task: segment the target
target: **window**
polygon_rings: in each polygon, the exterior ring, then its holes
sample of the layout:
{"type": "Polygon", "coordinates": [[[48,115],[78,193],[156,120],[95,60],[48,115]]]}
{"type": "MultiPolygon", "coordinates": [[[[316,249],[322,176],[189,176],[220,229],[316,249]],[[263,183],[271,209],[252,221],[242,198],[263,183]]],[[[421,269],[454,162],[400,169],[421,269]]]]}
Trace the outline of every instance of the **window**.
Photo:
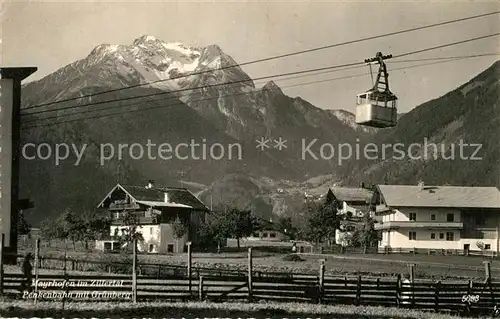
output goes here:
{"type": "Polygon", "coordinates": [[[154,234],[153,233],[153,227],[148,228],[150,229],[150,235],[154,234]]]}
{"type": "Polygon", "coordinates": [[[435,214],[431,214],[431,220],[434,221],[436,220],[436,215],[435,214]]]}
{"type": "Polygon", "coordinates": [[[151,244],[149,246],[149,251],[151,254],[154,250],[154,246],[155,245],[151,244]]]}
{"type": "Polygon", "coordinates": [[[173,253],[174,251],[174,245],[172,244],[168,244],[167,247],[167,253],[173,253]]]}
{"type": "Polygon", "coordinates": [[[274,233],[270,233],[270,238],[275,238],[276,236],[277,235],[273,232],[274,233]]]}
{"type": "Polygon", "coordinates": [[[485,250],[490,250],[491,249],[491,245],[489,244],[485,244],[485,250]]]}
{"type": "Polygon", "coordinates": [[[266,232],[264,232],[262,236],[263,238],[267,238],[268,237],[268,233],[266,232]]]}
{"type": "Polygon", "coordinates": [[[410,221],[416,221],[416,213],[410,213],[409,216],[410,221]]]}
{"type": "Polygon", "coordinates": [[[439,239],[444,239],[444,233],[440,233],[439,235],[439,239]]]}
{"type": "Polygon", "coordinates": [[[454,215],[453,213],[449,213],[448,215],[447,213],[447,222],[453,222],[454,220],[454,215]]]}
{"type": "Polygon", "coordinates": [[[449,241],[453,241],[454,239],[454,233],[452,232],[447,232],[446,235],[446,240],[449,241]]]}
{"type": "Polygon", "coordinates": [[[435,233],[431,233],[430,237],[432,238],[430,239],[436,239],[436,234],[435,233]]]}
{"type": "Polygon", "coordinates": [[[409,240],[416,240],[416,232],[409,232],[409,240]]]}

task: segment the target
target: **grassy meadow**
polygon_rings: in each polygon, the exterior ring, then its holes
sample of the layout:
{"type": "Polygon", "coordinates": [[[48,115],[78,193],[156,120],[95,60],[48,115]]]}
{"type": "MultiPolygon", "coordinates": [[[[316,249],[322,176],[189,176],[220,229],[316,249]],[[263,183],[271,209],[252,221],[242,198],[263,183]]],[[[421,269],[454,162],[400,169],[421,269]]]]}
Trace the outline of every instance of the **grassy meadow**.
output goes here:
{"type": "MultiPolygon", "coordinates": [[[[364,254],[354,253],[323,255],[315,254],[300,254],[300,261],[295,261],[285,257],[291,253],[288,249],[289,243],[275,243],[273,247],[263,247],[263,243],[253,242],[253,266],[255,271],[276,272],[308,273],[315,274],[319,271],[320,259],[326,259],[325,266],[327,276],[356,276],[354,275],[385,277],[401,274],[408,274],[409,264],[415,264],[415,277],[425,279],[469,279],[480,280],[484,279],[485,273],[484,260],[490,260],[492,277],[500,276],[500,260],[484,257],[471,256],[467,257],[461,256],[390,254],[364,254]]],[[[240,250],[234,247],[226,248],[220,253],[192,253],[192,259],[193,267],[241,270],[246,272],[248,262],[247,243],[243,242],[240,250]]],[[[106,271],[104,267],[97,267],[91,264],[94,260],[105,264],[123,260],[123,256],[83,249],[81,245],[73,249],[72,245],[68,245],[67,258],[79,260],[78,270],[106,271]]],[[[186,254],[157,255],[153,254],[139,254],[139,264],[156,264],[186,266],[188,258],[186,254]]],[[[41,255],[47,257],[63,257],[65,253],[61,247],[53,244],[49,246],[41,244],[41,255]]],[[[33,247],[24,247],[24,252],[33,251],[33,247]]],[[[58,261],[49,261],[55,265],[58,261]]]]}
{"type": "Polygon", "coordinates": [[[31,301],[11,301],[5,300],[0,302],[0,311],[3,317],[39,317],[46,316],[75,317],[136,318],[140,316],[151,318],[184,318],[188,317],[199,318],[300,318],[320,317],[350,319],[366,318],[375,319],[394,319],[398,318],[413,319],[448,319],[469,318],[436,313],[395,308],[353,306],[331,306],[297,303],[211,303],[205,302],[151,303],[67,303],[63,305],[61,302],[40,302],[35,304],[31,301]]]}

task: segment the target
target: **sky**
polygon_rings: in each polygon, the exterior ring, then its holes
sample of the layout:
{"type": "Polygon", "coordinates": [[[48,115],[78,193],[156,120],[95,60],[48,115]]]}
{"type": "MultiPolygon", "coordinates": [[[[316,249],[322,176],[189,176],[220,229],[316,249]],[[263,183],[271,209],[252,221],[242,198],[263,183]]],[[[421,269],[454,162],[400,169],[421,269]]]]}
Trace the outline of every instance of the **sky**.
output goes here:
{"type": "MultiPolygon", "coordinates": [[[[440,22],[500,10],[500,1],[443,1],[439,2],[421,1],[367,1],[361,2],[307,1],[251,1],[155,1],[69,1],[65,2],[43,1],[13,1],[4,3],[0,10],[1,26],[1,65],[6,66],[36,66],[39,70],[26,81],[39,79],[74,61],[84,58],[99,44],[129,44],[142,35],[151,35],[167,42],[182,42],[189,45],[202,46],[217,44],[239,63],[313,48],[440,22]]],[[[394,55],[486,35],[500,31],[500,14],[434,28],[289,57],[242,67],[252,78],[335,65],[359,62],[380,52],[394,55]]],[[[495,37],[387,61],[391,89],[399,98],[398,112],[407,112],[422,103],[443,95],[466,82],[493,64],[500,56],[483,57],[399,70],[394,69],[430,62],[396,62],[405,60],[468,55],[500,52],[500,37],[495,37]]],[[[320,108],[355,110],[356,95],[369,89],[372,85],[368,67],[359,68],[287,80],[273,79],[288,96],[299,96],[320,108]],[[359,77],[308,84],[314,82],[360,74],[366,74],[359,77]]],[[[258,88],[265,83],[257,82],[258,88]]]]}

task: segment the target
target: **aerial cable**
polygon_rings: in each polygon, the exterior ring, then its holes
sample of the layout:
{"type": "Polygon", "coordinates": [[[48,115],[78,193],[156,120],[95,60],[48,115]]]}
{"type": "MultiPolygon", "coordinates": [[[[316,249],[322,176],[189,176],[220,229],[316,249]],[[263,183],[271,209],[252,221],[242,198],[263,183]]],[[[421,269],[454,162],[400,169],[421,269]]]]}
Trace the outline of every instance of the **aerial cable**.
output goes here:
{"type": "MultiPolygon", "coordinates": [[[[255,79],[247,79],[229,82],[219,83],[208,85],[192,88],[187,88],[165,92],[154,93],[117,99],[94,102],[78,105],[74,105],[51,109],[28,113],[24,113],[21,115],[27,115],[40,114],[50,112],[55,112],[67,109],[72,109],[89,106],[98,105],[106,103],[129,100],[138,99],[146,97],[171,94],[202,89],[226,86],[227,85],[250,82],[267,79],[289,76],[289,75],[304,74],[327,70],[331,70],[336,69],[361,65],[366,64],[363,62],[356,62],[340,65],[336,65],[312,69],[309,69],[259,77],[255,79]]],[[[495,33],[489,35],[477,37],[432,47],[408,52],[393,56],[393,58],[397,58],[430,51],[452,46],[479,40],[500,35],[500,33],[495,33]]]]}
{"type": "MultiPolygon", "coordinates": [[[[105,114],[99,114],[95,116],[73,119],[59,122],[43,123],[40,125],[35,125],[23,127],[22,130],[63,124],[86,120],[95,119],[117,115],[121,115],[133,112],[144,111],[159,108],[170,106],[184,105],[186,103],[176,103],[168,105],[157,105],[150,107],[140,108],[136,110],[120,110],[120,112],[105,114]]],[[[38,119],[36,121],[46,120],[66,116],[72,116],[87,113],[92,113],[108,109],[121,108],[129,106],[137,106],[143,103],[155,102],[165,100],[163,97],[155,99],[123,105],[112,106],[98,110],[88,110],[77,113],[73,113],[38,119]]],[[[358,74],[328,79],[283,86],[280,88],[287,88],[328,82],[365,76],[370,74],[368,73],[361,74],[358,74]]],[[[479,57],[477,56],[453,57],[448,60],[422,64],[392,69],[391,72],[432,65],[446,63],[464,59],[479,57]]],[[[227,97],[251,94],[256,92],[242,92],[234,94],[228,94],[224,96],[210,97],[193,101],[194,102],[199,102],[217,99],[221,97],[227,97]]],[[[500,56],[500,53],[495,54],[500,56]]],[[[483,54],[478,56],[484,56],[483,54]]]]}
{"type": "MultiPolygon", "coordinates": [[[[323,50],[341,46],[348,45],[380,38],[402,34],[426,29],[465,21],[495,15],[500,13],[500,10],[488,13],[482,14],[446,21],[418,27],[382,34],[374,36],[366,37],[355,40],[347,41],[338,43],[290,53],[273,56],[271,57],[254,60],[238,64],[223,67],[213,70],[207,70],[183,75],[175,78],[175,79],[184,78],[195,75],[199,75],[232,68],[270,61],[287,57],[323,50]]],[[[116,89],[109,90],[67,99],[40,104],[24,108],[26,110],[76,100],[119,91],[134,88],[140,87],[172,80],[174,80],[170,78],[168,79],[163,79],[116,89]]]]}

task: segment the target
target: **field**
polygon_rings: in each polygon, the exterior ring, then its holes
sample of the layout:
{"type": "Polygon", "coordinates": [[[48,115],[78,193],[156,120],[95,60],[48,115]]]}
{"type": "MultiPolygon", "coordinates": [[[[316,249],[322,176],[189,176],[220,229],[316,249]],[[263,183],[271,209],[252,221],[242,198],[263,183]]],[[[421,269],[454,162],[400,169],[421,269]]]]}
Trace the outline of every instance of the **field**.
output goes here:
{"type": "MultiPolygon", "coordinates": [[[[422,255],[394,254],[355,254],[351,253],[326,255],[312,254],[300,254],[302,261],[287,261],[284,257],[288,254],[287,243],[276,243],[276,247],[263,247],[257,242],[253,242],[253,270],[258,271],[304,273],[318,273],[321,259],[326,259],[325,267],[327,276],[338,275],[347,276],[352,275],[375,276],[395,276],[399,274],[408,274],[408,264],[415,264],[415,278],[438,279],[483,279],[485,275],[484,261],[488,259],[491,263],[491,273],[493,277],[500,276],[500,260],[489,257],[463,256],[422,255]]],[[[242,247],[238,252],[236,248],[229,248],[233,251],[217,253],[192,253],[192,259],[193,267],[224,269],[236,269],[246,271],[247,267],[247,248],[242,247]]],[[[140,264],[152,264],[187,265],[187,254],[161,255],[142,254],[138,256],[140,264]]],[[[108,261],[120,259],[116,254],[106,254],[79,249],[75,250],[69,249],[67,254],[68,258],[82,261],[82,263],[94,261],[108,261]]],[[[62,257],[65,253],[59,248],[47,247],[42,245],[41,255],[45,257],[62,257]]],[[[34,251],[31,247],[28,251],[34,251]]]]}
{"type": "Polygon", "coordinates": [[[205,302],[173,303],[140,303],[136,304],[128,303],[66,303],[63,307],[62,303],[46,302],[34,304],[27,301],[5,301],[0,302],[0,310],[3,317],[50,317],[56,313],[62,317],[90,317],[123,318],[136,318],[140,316],[151,318],[184,318],[189,317],[200,318],[304,318],[318,317],[353,319],[357,318],[382,319],[398,318],[413,319],[455,319],[462,318],[467,319],[467,317],[458,317],[449,315],[395,308],[352,306],[327,306],[297,303],[209,303],[205,302]]]}

